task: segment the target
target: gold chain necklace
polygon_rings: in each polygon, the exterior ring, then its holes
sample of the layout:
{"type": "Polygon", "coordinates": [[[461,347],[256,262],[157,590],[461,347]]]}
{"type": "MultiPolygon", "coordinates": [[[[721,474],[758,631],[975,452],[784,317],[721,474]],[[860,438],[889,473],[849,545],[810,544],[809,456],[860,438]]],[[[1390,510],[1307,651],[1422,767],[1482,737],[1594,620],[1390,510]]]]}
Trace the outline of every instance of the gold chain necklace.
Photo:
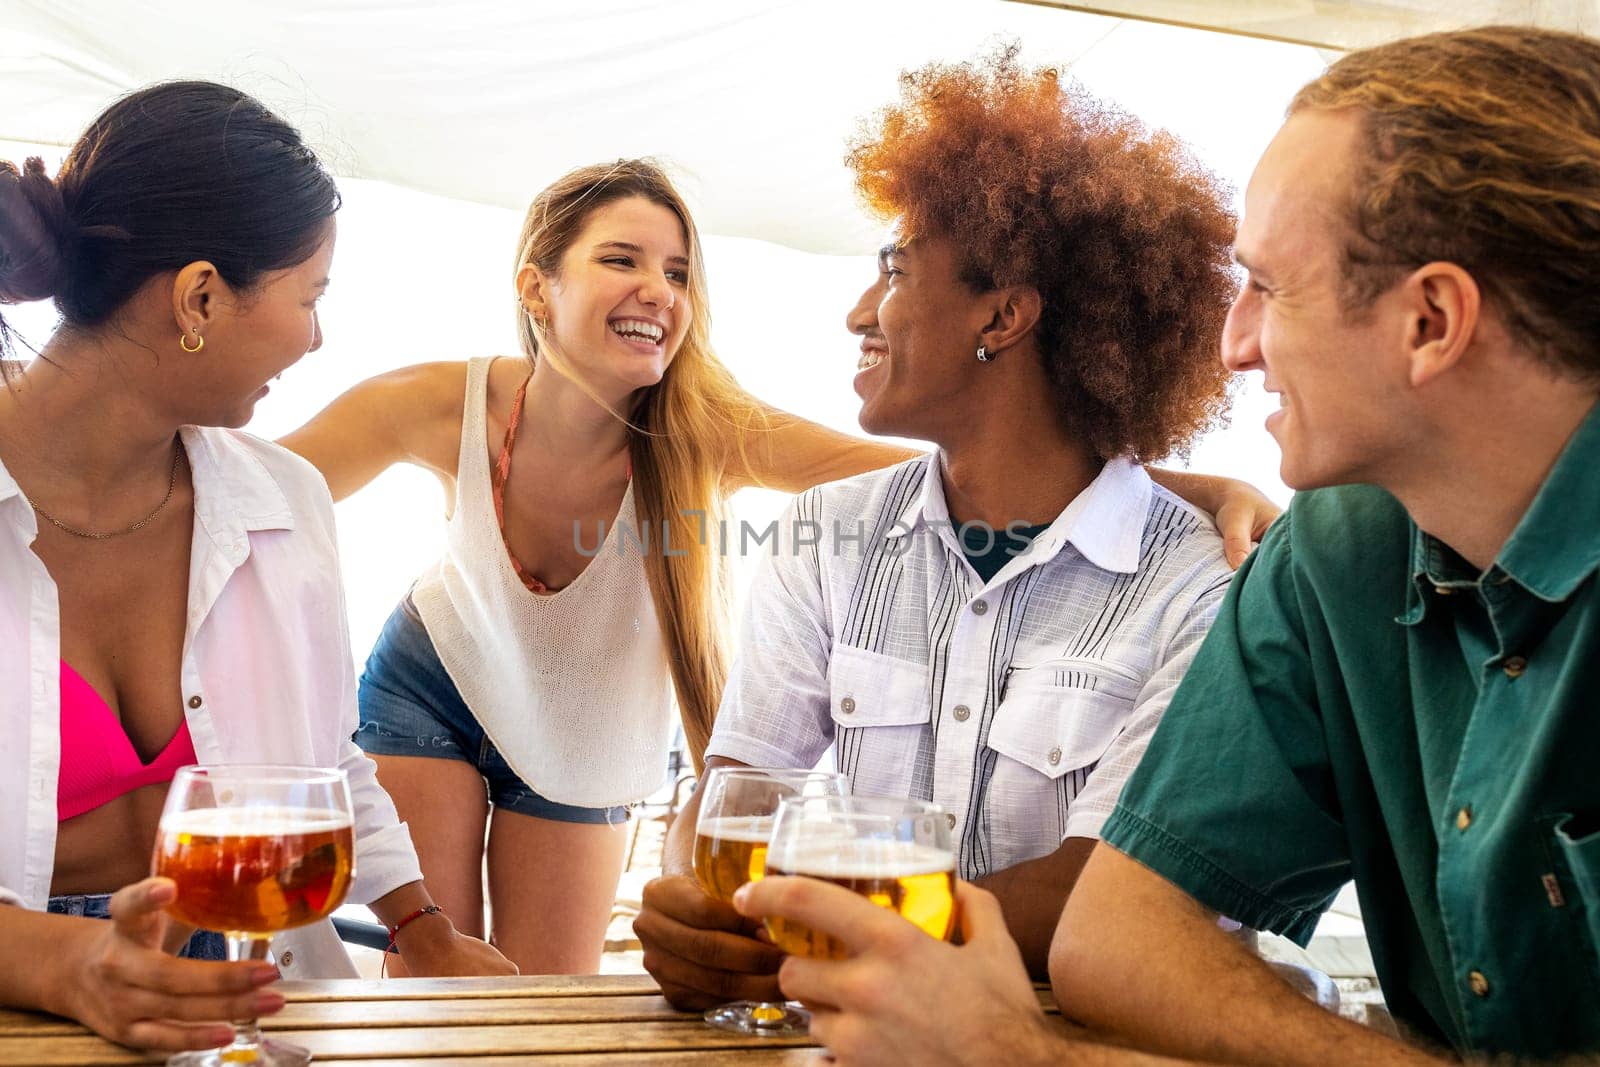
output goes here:
{"type": "Polygon", "coordinates": [[[33,510],[57,528],[76,537],[95,540],[106,540],[130,534],[143,528],[159,514],[169,503],[175,489],[180,463],[185,452],[179,444],[175,450],[167,491],[161,502],[143,518],[123,529],[104,533],[81,531],[62,522],[51,515],[36,503],[30,501],[33,510]]]}

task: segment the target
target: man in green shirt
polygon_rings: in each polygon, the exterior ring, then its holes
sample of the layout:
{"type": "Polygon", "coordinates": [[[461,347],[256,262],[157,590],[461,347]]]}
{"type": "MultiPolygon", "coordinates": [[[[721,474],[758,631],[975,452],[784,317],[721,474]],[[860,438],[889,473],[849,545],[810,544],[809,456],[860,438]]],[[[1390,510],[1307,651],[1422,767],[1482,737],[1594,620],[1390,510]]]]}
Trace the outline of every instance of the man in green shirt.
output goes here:
{"type": "MultiPolygon", "coordinates": [[[[1540,1058],[1600,1051],[1600,410],[1600,41],[1504,26],[1409,40],[1348,55],[1300,93],[1250,183],[1235,253],[1248,275],[1225,329],[1224,360],[1237,371],[1260,371],[1283,404],[1267,423],[1283,451],[1283,479],[1302,492],[1246,565],[1069,899],[1051,951],[1053,987],[1065,1013],[1121,1041],[1170,1055],[1236,1064],[1429,1063],[1439,1054],[1540,1058]],[[1405,1043],[1352,1024],[1301,998],[1216,925],[1219,913],[1305,942],[1338,889],[1355,880],[1379,977],[1405,1043]]],[[[849,1019],[844,1062],[1129,1062],[1137,1053],[1066,1043],[1039,1024],[984,896],[966,887],[967,944],[959,948],[910,937],[898,920],[799,879],[752,885],[738,904],[749,914],[781,913],[843,933],[857,954],[843,964],[791,960],[781,976],[784,990],[849,1019]]]]}

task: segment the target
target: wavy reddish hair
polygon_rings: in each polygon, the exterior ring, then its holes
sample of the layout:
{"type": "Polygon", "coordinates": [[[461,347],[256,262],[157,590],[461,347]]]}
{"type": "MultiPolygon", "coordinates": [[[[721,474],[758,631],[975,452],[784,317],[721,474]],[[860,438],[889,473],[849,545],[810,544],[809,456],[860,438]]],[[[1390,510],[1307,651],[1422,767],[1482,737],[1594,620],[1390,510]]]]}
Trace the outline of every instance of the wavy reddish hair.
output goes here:
{"type": "Polygon", "coordinates": [[[1035,335],[1064,421],[1103,459],[1126,454],[1147,462],[1187,448],[1198,434],[1224,420],[1230,376],[1219,360],[1220,330],[1238,286],[1229,255],[1235,224],[1224,189],[1173,136],[1145,127],[1050,69],[1024,69],[1014,44],[985,59],[959,64],[935,64],[902,74],[900,101],[868,119],[851,143],[847,159],[867,208],[884,219],[898,219],[904,236],[935,235],[957,246],[963,280],[979,290],[1025,284],[1039,291],[1044,309],[1035,335]]]}

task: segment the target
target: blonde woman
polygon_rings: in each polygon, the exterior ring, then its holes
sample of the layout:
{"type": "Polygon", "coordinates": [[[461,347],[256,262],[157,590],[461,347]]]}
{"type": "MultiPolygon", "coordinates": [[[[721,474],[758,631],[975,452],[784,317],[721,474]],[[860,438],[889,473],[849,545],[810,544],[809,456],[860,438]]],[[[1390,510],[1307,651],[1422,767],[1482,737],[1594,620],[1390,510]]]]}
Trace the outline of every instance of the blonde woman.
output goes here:
{"type": "MultiPolygon", "coordinates": [[[[754,484],[790,492],[902,461],[910,452],[834,432],[768,407],[744,392],[712,353],[703,257],[693,219],[667,177],[652,162],[623,161],[574,170],[535,197],[521,233],[515,280],[523,356],[406,367],[359,384],[282,442],[321,468],[336,499],[349,495],[396,461],[423,465],[443,481],[450,509],[448,548],[391,617],[371,654],[360,688],[361,743],[411,830],[431,892],[461,931],[484,935],[483,871],[486,839],[494,943],[526,973],[587,973],[597,970],[620,868],[627,808],[661,785],[676,705],[697,767],[710,732],[725,676],[726,575],[712,537],[729,493],[754,484]],[[574,524],[587,532],[604,523],[604,545],[575,543],[574,524]]],[[[1167,475],[1196,505],[1223,513],[1245,547],[1277,512],[1239,482],[1167,475]]]]}

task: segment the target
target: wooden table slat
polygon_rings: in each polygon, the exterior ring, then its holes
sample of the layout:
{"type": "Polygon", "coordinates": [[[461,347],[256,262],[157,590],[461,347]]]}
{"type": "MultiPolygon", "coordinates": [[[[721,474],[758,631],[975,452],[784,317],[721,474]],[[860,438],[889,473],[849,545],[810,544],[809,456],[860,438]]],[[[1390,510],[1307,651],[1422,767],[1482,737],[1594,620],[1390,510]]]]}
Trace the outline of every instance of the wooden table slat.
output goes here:
{"type": "MultiPolygon", "coordinates": [[[[422,1026],[324,1030],[276,1030],[271,1036],[312,1050],[319,1063],[327,1060],[547,1054],[566,1052],[606,1052],[639,1054],[656,1051],[721,1050],[753,1047],[797,1047],[811,1044],[807,1036],[756,1038],[722,1032],[692,1018],[668,1022],[644,1022],[609,1025],[579,1024],[515,1024],[488,1026],[422,1026]]],[[[38,1038],[0,1038],[0,1063],[99,1067],[135,1063],[162,1062],[87,1035],[38,1038]]]]}
{"type": "Polygon", "coordinates": [[[489,1055],[513,1053],[663,1051],[749,1047],[754,1041],[773,1048],[812,1045],[808,1036],[756,1038],[721,1031],[693,1018],[667,1022],[644,1022],[602,1026],[590,1024],[517,1024],[490,1026],[419,1027],[325,1030],[277,1030],[272,1036],[311,1049],[320,1059],[455,1055],[489,1055]]]}
{"type": "MultiPolygon", "coordinates": [[[[823,1050],[815,1048],[790,1048],[762,1049],[749,1046],[735,1049],[669,1052],[581,1053],[557,1053],[532,1057],[523,1055],[503,1056],[440,1057],[425,1060],[426,1067],[524,1067],[531,1062],[543,1067],[674,1067],[681,1065],[701,1067],[817,1067],[824,1062],[823,1050]]],[[[411,1059],[356,1060],[349,1059],[327,1060],[318,1058],[315,1067],[413,1067],[418,1061],[411,1059]]]]}
{"type": "Polygon", "coordinates": [[[660,988],[648,974],[634,975],[493,977],[424,979],[282,981],[273,986],[290,1001],[367,1000],[436,1000],[466,998],[574,996],[632,996],[657,994],[660,988]]]}
{"type": "MultiPolygon", "coordinates": [[[[532,1056],[540,1062],[605,1065],[664,1063],[791,1065],[816,1062],[809,1037],[765,1038],[723,1032],[705,1025],[694,1013],[674,1012],[649,976],[626,976],[314,982],[282,983],[290,1002],[283,1012],[262,1021],[275,1037],[308,1047],[327,1067],[385,1067],[418,1061],[438,1067],[495,1067],[532,1056]]],[[[36,1064],[42,1067],[114,1067],[164,1062],[164,1056],[123,1049],[64,1019],[24,1012],[0,1011],[0,1064],[36,1064]]],[[[1054,1011],[1047,986],[1035,990],[1048,1011],[1054,1011]]]]}
{"type": "Polygon", "coordinates": [[[453,999],[428,1001],[423,1015],[417,1002],[388,1000],[291,1002],[279,1013],[261,1020],[264,1029],[306,1029],[531,1024],[584,1023],[623,1024],[636,1021],[681,1021],[695,1016],[677,1011],[658,994],[650,996],[603,996],[453,999]]]}

